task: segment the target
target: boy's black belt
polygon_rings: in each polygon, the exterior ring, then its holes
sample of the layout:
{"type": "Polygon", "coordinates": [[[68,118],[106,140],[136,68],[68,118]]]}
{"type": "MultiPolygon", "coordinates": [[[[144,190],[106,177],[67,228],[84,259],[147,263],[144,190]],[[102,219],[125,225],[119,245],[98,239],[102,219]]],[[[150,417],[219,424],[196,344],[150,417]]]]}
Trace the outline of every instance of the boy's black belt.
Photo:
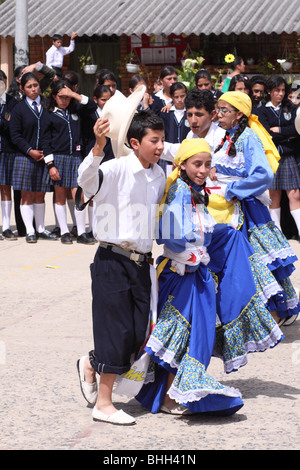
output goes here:
{"type": "Polygon", "coordinates": [[[100,242],[99,244],[101,248],[104,248],[109,250],[113,252],[124,256],[135,262],[143,262],[147,261],[151,258],[152,254],[151,252],[146,254],[135,252],[137,251],[129,250],[125,249],[117,245],[100,242]]]}

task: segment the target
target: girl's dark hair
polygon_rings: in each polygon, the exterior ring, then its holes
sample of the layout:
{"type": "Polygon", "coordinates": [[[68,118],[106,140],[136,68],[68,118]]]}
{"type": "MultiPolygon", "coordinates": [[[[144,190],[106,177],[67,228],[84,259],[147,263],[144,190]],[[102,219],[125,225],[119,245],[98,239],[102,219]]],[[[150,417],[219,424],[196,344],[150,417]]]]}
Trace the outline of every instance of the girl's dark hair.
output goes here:
{"type": "Polygon", "coordinates": [[[232,65],[233,70],[234,69],[243,62],[243,58],[238,56],[237,57],[236,56],[232,65]]]}
{"type": "MultiPolygon", "coordinates": [[[[231,144],[228,153],[229,156],[234,157],[236,156],[236,152],[235,143],[239,137],[248,125],[248,118],[245,114],[240,118],[238,126],[232,138],[231,139],[231,144]]],[[[225,136],[222,140],[215,152],[218,152],[223,146],[226,141],[227,136],[231,136],[227,130],[225,136]]],[[[238,111],[238,109],[234,107],[235,111],[238,111]]]]}
{"type": "Polygon", "coordinates": [[[34,73],[30,72],[23,74],[20,81],[21,83],[21,85],[24,89],[24,87],[29,80],[33,79],[36,80],[39,84],[39,81],[37,77],[34,73]]]}
{"type": "Polygon", "coordinates": [[[249,96],[251,97],[252,95],[252,89],[251,82],[248,76],[243,74],[238,74],[234,76],[233,76],[230,82],[229,88],[228,91],[234,91],[235,89],[236,84],[239,82],[243,82],[248,91],[249,96]]]}
{"type": "Polygon", "coordinates": [[[64,72],[62,76],[62,80],[66,80],[70,83],[72,87],[79,84],[80,79],[79,78],[79,74],[76,72],[72,70],[67,70],[69,71],[64,72]]]}
{"type": "Polygon", "coordinates": [[[273,89],[278,87],[283,84],[284,84],[285,88],[285,95],[282,101],[282,106],[283,110],[287,110],[292,107],[292,104],[288,98],[288,85],[286,81],[282,76],[278,75],[273,75],[267,80],[265,89],[266,91],[266,102],[270,101],[271,97],[270,98],[270,93],[273,89]]]}
{"type": "Polygon", "coordinates": [[[166,65],[162,67],[160,72],[159,79],[163,79],[165,77],[169,75],[173,75],[174,74],[178,75],[178,73],[174,66],[168,65],[166,65]]]}
{"type": "Polygon", "coordinates": [[[0,70],[0,80],[6,80],[7,78],[7,77],[4,71],[2,70],[0,70]]]}
{"type": "Polygon", "coordinates": [[[12,96],[19,101],[20,99],[21,101],[20,90],[20,85],[17,79],[19,79],[24,68],[24,66],[18,66],[14,71],[13,77],[6,93],[12,96]]]}
{"type": "MultiPolygon", "coordinates": [[[[59,80],[53,84],[50,97],[49,102],[47,107],[49,112],[53,112],[53,111],[57,105],[54,96],[56,96],[59,91],[65,87],[67,87],[72,90],[72,86],[70,84],[67,80],[59,80]]],[[[72,97],[70,103],[68,107],[68,111],[71,113],[75,113],[76,111],[76,101],[72,97]]]]}
{"type": "Polygon", "coordinates": [[[117,83],[117,79],[114,73],[108,69],[101,69],[96,75],[97,80],[98,84],[103,85],[106,80],[109,80],[114,82],[117,83]]]}
{"type": "Polygon", "coordinates": [[[176,91],[179,90],[184,90],[186,94],[187,92],[187,88],[184,83],[180,82],[176,82],[172,84],[170,88],[170,95],[173,96],[176,91]]]}
{"type": "Polygon", "coordinates": [[[136,74],[132,76],[129,81],[129,89],[134,89],[136,85],[140,82],[144,82],[147,86],[147,83],[148,85],[147,78],[142,75],[138,74],[136,74]]]}
{"type": "MultiPolygon", "coordinates": [[[[180,176],[183,181],[188,185],[191,191],[191,195],[195,204],[203,204],[207,206],[209,202],[209,197],[208,195],[205,191],[204,194],[198,192],[191,186],[191,182],[187,175],[186,171],[182,169],[180,169],[180,176]]],[[[206,183],[204,183],[203,188],[204,189],[206,185],[206,183]]]]}
{"type": "Polygon", "coordinates": [[[109,86],[107,85],[101,85],[97,84],[94,89],[93,93],[93,97],[97,98],[97,99],[101,97],[103,94],[108,92],[112,97],[112,92],[109,86]]]}
{"type": "Polygon", "coordinates": [[[212,83],[212,79],[211,75],[209,71],[205,69],[201,69],[197,71],[195,75],[195,83],[196,87],[197,85],[198,80],[202,78],[206,78],[208,80],[212,83]]]}
{"type": "MultiPolygon", "coordinates": [[[[34,73],[30,72],[23,74],[20,81],[22,89],[23,87],[23,90],[25,86],[28,81],[32,79],[38,82],[39,84],[39,81],[37,77],[34,73]]],[[[25,95],[23,92],[23,99],[25,99],[25,95]]]]}
{"type": "Polygon", "coordinates": [[[155,112],[150,110],[146,111],[143,110],[136,113],[135,114],[129,127],[127,134],[127,141],[130,146],[130,139],[133,138],[137,139],[140,143],[145,135],[146,135],[149,129],[154,130],[160,130],[164,131],[164,122],[155,112]]]}

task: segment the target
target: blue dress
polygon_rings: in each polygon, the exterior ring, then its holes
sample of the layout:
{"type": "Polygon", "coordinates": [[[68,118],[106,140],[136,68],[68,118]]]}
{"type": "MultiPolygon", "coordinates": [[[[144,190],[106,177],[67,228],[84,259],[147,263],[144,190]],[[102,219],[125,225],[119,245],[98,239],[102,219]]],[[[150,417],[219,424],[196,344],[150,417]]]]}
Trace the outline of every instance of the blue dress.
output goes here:
{"type": "MultiPolygon", "coordinates": [[[[236,141],[236,157],[230,157],[227,152],[230,144],[227,140],[221,149],[214,154],[212,164],[216,167],[218,181],[213,183],[214,187],[223,189],[213,189],[208,208],[218,222],[222,222],[229,212],[228,206],[235,207],[234,223],[226,221],[242,231],[259,257],[262,264],[270,272],[269,282],[265,284],[264,293],[269,310],[276,311],[279,317],[283,318],[298,314],[299,310],[299,300],[290,280],[290,275],[295,270],[294,263],[297,259],[293,250],[285,237],[272,220],[268,208],[269,200],[265,193],[272,183],[273,179],[273,174],[266,158],[262,143],[256,133],[251,128],[246,128],[236,141]],[[235,203],[229,202],[235,197],[239,200],[235,203]],[[224,205],[219,201],[223,199],[224,205]]],[[[236,128],[229,131],[232,136],[236,128]]]]}
{"type": "MultiPolygon", "coordinates": [[[[274,346],[281,340],[282,334],[261,299],[254,280],[249,262],[249,256],[253,256],[253,250],[243,234],[224,224],[217,225],[203,204],[192,205],[190,187],[179,178],[170,188],[166,201],[165,209],[160,220],[157,242],[164,245],[164,254],[158,260],[159,287],[158,316],[157,323],[145,347],[145,351],[150,355],[155,374],[155,380],[144,385],[136,398],[145,407],[155,413],[159,411],[165,395],[168,373],[173,373],[175,377],[168,394],[171,398],[188,407],[191,412],[221,414],[233,414],[244,405],[239,390],[225,386],[213,378],[207,371],[212,355],[216,355],[224,359],[230,370],[235,370],[247,362],[248,351],[262,350],[274,346]],[[232,287],[238,289],[234,296],[227,294],[233,292],[232,287]]],[[[201,187],[193,185],[194,189],[201,191],[201,187]]]]}

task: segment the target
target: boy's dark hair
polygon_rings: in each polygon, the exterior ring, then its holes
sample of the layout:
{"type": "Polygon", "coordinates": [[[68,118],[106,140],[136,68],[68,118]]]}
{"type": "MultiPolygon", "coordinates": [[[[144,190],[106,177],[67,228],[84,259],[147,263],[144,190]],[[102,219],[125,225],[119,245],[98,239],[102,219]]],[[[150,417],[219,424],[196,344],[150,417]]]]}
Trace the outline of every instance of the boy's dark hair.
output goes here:
{"type": "Polygon", "coordinates": [[[185,101],[185,106],[187,111],[190,108],[194,107],[198,109],[205,108],[206,111],[210,113],[214,111],[215,107],[215,102],[214,97],[211,91],[209,90],[205,90],[193,89],[188,92],[185,101]]]}
{"type": "Polygon", "coordinates": [[[140,143],[146,134],[149,129],[154,130],[160,130],[164,131],[164,123],[162,119],[153,111],[149,110],[147,111],[143,110],[136,113],[133,118],[128,130],[127,135],[127,141],[130,147],[130,139],[133,138],[137,139],[140,143]]]}
{"type": "Polygon", "coordinates": [[[260,84],[266,86],[266,78],[264,76],[260,75],[256,75],[250,78],[250,82],[252,87],[256,84],[260,84]]]}
{"type": "Polygon", "coordinates": [[[60,40],[64,39],[63,38],[63,36],[59,34],[54,34],[52,38],[53,41],[60,40]]]}

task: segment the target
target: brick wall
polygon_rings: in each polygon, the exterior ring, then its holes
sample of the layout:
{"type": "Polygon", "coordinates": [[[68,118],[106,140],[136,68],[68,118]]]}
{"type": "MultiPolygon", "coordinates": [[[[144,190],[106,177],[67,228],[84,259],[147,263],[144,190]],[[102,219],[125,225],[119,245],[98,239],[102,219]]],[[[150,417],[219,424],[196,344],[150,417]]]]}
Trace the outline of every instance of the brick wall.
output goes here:
{"type": "MultiPolygon", "coordinates": [[[[52,41],[50,37],[46,36],[42,38],[38,36],[37,37],[29,39],[29,44],[30,64],[34,63],[40,60],[41,61],[45,62],[45,55],[47,50],[52,45],[52,41]]],[[[297,54],[299,58],[299,52],[297,48],[297,41],[299,37],[296,33],[289,35],[284,32],[281,36],[281,45],[283,50],[286,44],[290,53],[297,54]]],[[[148,88],[149,92],[153,92],[153,84],[160,74],[161,65],[149,65],[147,68],[149,72],[148,77],[148,88]]],[[[121,61],[130,51],[128,37],[123,34],[120,38],[120,45],[121,61]]],[[[129,93],[129,88],[128,84],[132,74],[125,71],[120,79],[121,85],[121,91],[127,96],[129,93]]],[[[189,42],[192,50],[199,50],[201,47],[199,36],[192,35],[189,39],[189,42]]],[[[300,60],[298,59],[289,73],[293,75],[300,73],[300,60]]],[[[64,65],[63,69],[66,70],[70,69],[70,55],[66,55],[64,61],[64,65]]],[[[246,68],[246,73],[256,73],[254,65],[250,67],[246,68]]],[[[65,35],[63,39],[65,45],[69,45],[70,38],[65,35]]],[[[207,69],[212,69],[208,65],[207,69]]]]}

